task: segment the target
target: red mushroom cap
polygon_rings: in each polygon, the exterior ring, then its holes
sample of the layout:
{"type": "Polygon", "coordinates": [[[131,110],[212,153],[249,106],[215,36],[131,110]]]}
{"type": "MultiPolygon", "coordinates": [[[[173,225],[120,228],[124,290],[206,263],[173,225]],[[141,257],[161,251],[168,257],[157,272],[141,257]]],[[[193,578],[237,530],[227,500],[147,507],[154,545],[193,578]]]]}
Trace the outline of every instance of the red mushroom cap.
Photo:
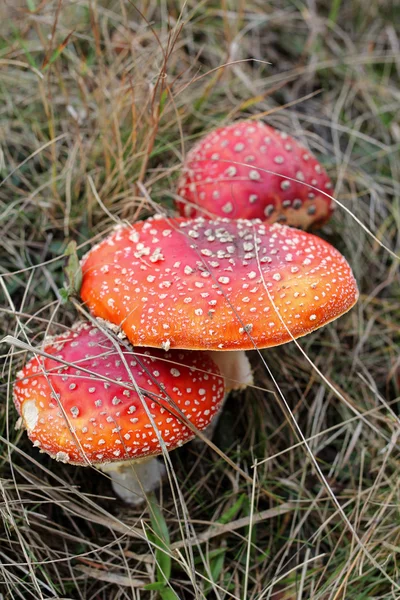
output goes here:
{"type": "Polygon", "coordinates": [[[14,402],[32,442],[42,450],[60,461],[77,464],[101,463],[146,457],[162,453],[159,441],[140,399],[132,384],[132,376],[145,396],[145,401],[166,447],[171,450],[193,438],[194,434],[177,416],[177,412],[170,403],[169,397],[196,428],[204,429],[217,413],[224,396],[224,383],[217,366],[206,353],[178,351],[140,350],[140,356],[134,348],[120,347],[121,355],[107,336],[100,330],[88,324],[81,323],[71,331],[50,340],[43,349],[54,358],[32,358],[18,375],[18,379],[14,387],[14,402]],[[69,362],[71,366],[62,365],[59,359],[69,362]]]}
{"type": "Polygon", "coordinates": [[[255,344],[260,348],[278,345],[313,331],[344,313],[354,305],[358,296],[357,286],[348,263],[338,251],[325,241],[311,234],[277,224],[271,225],[255,221],[219,219],[214,221],[182,219],[153,218],[118,229],[87,254],[82,263],[83,276],[81,297],[95,315],[120,326],[133,344],[153,347],[222,350],[253,349],[255,344]]]}
{"type": "Polygon", "coordinates": [[[187,217],[202,216],[254,219],[259,218],[271,223],[278,222],[305,229],[321,225],[329,219],[335,207],[331,199],[313,188],[329,193],[333,186],[326,172],[309,150],[287,134],[258,121],[241,121],[215,130],[203,138],[189,153],[184,165],[184,172],[178,184],[178,193],[184,200],[176,202],[180,214],[187,217]]]}

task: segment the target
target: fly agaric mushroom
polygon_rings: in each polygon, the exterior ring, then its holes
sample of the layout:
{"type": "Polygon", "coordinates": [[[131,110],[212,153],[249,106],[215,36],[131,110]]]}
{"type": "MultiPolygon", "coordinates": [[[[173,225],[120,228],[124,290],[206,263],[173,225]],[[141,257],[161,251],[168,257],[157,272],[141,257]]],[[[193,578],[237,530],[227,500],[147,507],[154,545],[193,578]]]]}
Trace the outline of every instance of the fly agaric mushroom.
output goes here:
{"type": "Polygon", "coordinates": [[[49,454],[58,461],[80,465],[95,465],[111,475],[114,489],[126,502],[135,503],[142,501],[142,492],[152,490],[159,484],[163,467],[154,457],[162,452],[160,437],[169,451],[192,439],[195,433],[178,416],[183,415],[198,429],[206,428],[218,411],[224,396],[224,383],[216,365],[207,354],[200,352],[147,350],[126,347],[113,341],[97,328],[85,323],[80,323],[71,331],[44,342],[44,352],[52,356],[32,358],[18,375],[14,390],[14,402],[30,439],[40,450],[49,454]]]}
{"type": "Polygon", "coordinates": [[[330,198],[319,191],[330,192],[332,185],[325,171],[313,155],[295,139],[261,122],[253,121],[241,121],[212,131],[191,149],[184,164],[184,172],[179,181],[177,193],[182,198],[176,202],[180,214],[187,217],[204,216],[252,219],[259,218],[271,223],[278,222],[305,229],[320,226],[329,219],[335,207],[330,198]]]}
{"type": "Polygon", "coordinates": [[[108,237],[90,251],[82,261],[83,278],[80,295],[94,315],[119,326],[133,344],[167,349],[180,348],[215,351],[213,357],[226,350],[243,350],[223,353],[218,364],[223,375],[233,359],[237,362],[234,371],[240,371],[241,360],[245,361],[244,350],[280,345],[313,331],[347,312],[356,302],[358,295],[356,282],[345,258],[327,242],[311,234],[277,224],[271,225],[257,221],[218,219],[209,222],[203,218],[191,219],[171,219],[155,217],[129,226],[120,226],[108,237]]]}

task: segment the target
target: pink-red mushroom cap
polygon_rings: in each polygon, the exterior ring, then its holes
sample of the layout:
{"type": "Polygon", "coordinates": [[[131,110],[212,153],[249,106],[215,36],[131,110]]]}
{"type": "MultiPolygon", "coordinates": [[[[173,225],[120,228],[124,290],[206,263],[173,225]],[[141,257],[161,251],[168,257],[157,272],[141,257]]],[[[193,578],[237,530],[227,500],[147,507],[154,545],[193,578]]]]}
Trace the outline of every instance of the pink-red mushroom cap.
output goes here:
{"type": "Polygon", "coordinates": [[[194,438],[194,433],[179,417],[180,412],[198,429],[204,429],[217,413],[224,397],[224,383],[216,365],[206,353],[178,351],[169,352],[130,348],[118,344],[118,348],[101,330],[89,324],[81,323],[71,331],[50,340],[44,344],[44,351],[52,357],[33,357],[18,375],[14,388],[15,405],[30,439],[40,450],[63,462],[85,465],[107,463],[149,457],[162,453],[160,442],[143,404],[145,402],[156,427],[169,451],[194,438]],[[143,403],[134,387],[132,377],[144,395],[143,403]]]}
{"type": "Polygon", "coordinates": [[[207,135],[190,150],[183,167],[183,173],[178,183],[177,192],[181,199],[176,202],[182,216],[222,217],[251,219],[260,218],[271,223],[278,222],[305,229],[320,226],[329,219],[335,207],[334,203],[328,195],[332,192],[332,184],[325,170],[310,151],[293,138],[261,122],[248,120],[236,122],[228,126],[218,128],[207,135]]]}
{"type": "Polygon", "coordinates": [[[218,219],[214,220],[153,218],[130,226],[120,227],[87,254],[82,263],[83,278],[80,296],[94,314],[120,327],[133,344],[153,347],[210,350],[242,350],[275,346],[311,332],[342,315],[354,305],[358,297],[357,286],[351,270],[344,257],[327,242],[311,234],[277,224],[271,225],[257,221],[218,219]]]}

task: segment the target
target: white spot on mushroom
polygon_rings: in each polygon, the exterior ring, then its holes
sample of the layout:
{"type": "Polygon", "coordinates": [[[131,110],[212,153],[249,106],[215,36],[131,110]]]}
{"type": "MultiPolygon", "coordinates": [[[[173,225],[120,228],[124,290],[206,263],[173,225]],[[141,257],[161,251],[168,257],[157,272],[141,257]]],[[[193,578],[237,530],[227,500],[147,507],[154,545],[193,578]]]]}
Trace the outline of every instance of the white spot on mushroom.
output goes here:
{"type": "Polygon", "coordinates": [[[31,431],[36,427],[39,413],[36,404],[36,400],[29,400],[24,402],[22,406],[22,414],[26,428],[31,431]]]}
{"type": "Polygon", "coordinates": [[[232,212],[233,210],[233,206],[231,202],[227,202],[222,208],[222,211],[226,214],[228,214],[232,212]]]}
{"type": "Polygon", "coordinates": [[[250,170],[249,173],[249,178],[252,180],[257,181],[261,179],[261,175],[259,171],[255,170],[250,170]]]}
{"type": "Polygon", "coordinates": [[[264,215],[268,217],[274,212],[274,206],[273,204],[269,204],[269,205],[265,207],[264,211],[264,215]]]}
{"type": "Polygon", "coordinates": [[[170,340],[168,339],[164,341],[162,341],[161,346],[164,351],[169,351],[170,347],[170,340]]]}
{"type": "Polygon", "coordinates": [[[229,177],[233,177],[237,174],[237,170],[236,167],[232,166],[231,166],[227,168],[225,172],[225,175],[229,177]]]}
{"type": "Polygon", "coordinates": [[[56,453],[55,457],[56,461],[67,463],[69,462],[69,457],[68,453],[61,451],[60,451],[56,453]]]}

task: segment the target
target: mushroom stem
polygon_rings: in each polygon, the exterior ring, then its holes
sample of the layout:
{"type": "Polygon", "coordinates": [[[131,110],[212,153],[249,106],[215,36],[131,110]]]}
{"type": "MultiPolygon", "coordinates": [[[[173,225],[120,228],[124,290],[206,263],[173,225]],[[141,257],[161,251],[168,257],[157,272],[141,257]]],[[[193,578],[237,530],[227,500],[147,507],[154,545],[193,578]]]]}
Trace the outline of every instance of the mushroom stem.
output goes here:
{"type": "Polygon", "coordinates": [[[221,408],[219,412],[213,420],[207,427],[203,433],[205,434],[208,439],[212,439],[220,417],[222,413],[222,409],[231,390],[240,390],[244,389],[248,386],[253,385],[253,374],[249,359],[244,351],[207,351],[212,359],[217,365],[224,379],[225,387],[225,394],[221,408]]]}
{"type": "Polygon", "coordinates": [[[246,388],[248,386],[253,384],[253,376],[250,363],[245,352],[237,350],[239,351],[208,351],[208,354],[218,367],[225,381],[225,387],[226,393],[232,390],[237,390],[246,388]]]}
{"type": "Polygon", "coordinates": [[[137,460],[130,460],[97,465],[100,470],[110,475],[113,489],[117,496],[129,505],[139,505],[145,501],[145,494],[155,490],[161,485],[162,479],[165,474],[165,468],[163,464],[154,457],[150,457],[137,460]]]}

